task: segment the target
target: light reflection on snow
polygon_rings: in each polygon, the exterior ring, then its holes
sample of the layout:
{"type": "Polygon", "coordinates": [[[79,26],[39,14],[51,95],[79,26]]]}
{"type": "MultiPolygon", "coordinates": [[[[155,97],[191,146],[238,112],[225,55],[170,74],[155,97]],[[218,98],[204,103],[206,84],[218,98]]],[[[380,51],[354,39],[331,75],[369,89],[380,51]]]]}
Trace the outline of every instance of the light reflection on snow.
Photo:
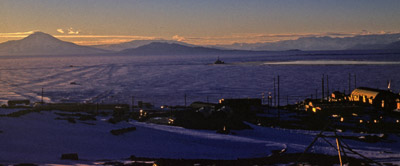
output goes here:
{"type": "Polygon", "coordinates": [[[342,60],[308,60],[304,61],[298,60],[300,61],[291,61],[271,62],[266,62],[262,64],[267,65],[399,65],[400,63],[399,61],[362,61],[342,60]]]}

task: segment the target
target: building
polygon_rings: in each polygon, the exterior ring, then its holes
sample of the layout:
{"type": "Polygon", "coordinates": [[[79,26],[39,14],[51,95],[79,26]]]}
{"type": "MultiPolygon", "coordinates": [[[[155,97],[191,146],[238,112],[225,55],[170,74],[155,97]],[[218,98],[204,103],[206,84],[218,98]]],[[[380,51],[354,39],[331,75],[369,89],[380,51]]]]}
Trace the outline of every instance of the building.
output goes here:
{"type": "Polygon", "coordinates": [[[366,104],[371,105],[377,108],[381,108],[387,110],[391,110],[398,109],[399,105],[398,103],[399,95],[395,94],[388,90],[372,89],[374,88],[359,87],[359,88],[354,89],[349,98],[350,101],[362,103],[366,104]]]}
{"type": "Polygon", "coordinates": [[[194,109],[199,109],[203,107],[207,108],[216,109],[214,108],[218,105],[213,103],[199,102],[194,102],[189,106],[194,109]]]}
{"type": "Polygon", "coordinates": [[[255,98],[244,98],[240,99],[220,99],[219,102],[218,107],[221,108],[224,106],[227,107],[231,108],[234,113],[237,114],[244,114],[248,115],[252,113],[259,112],[261,112],[262,103],[261,99],[255,98]]]}
{"type": "Polygon", "coordinates": [[[30,100],[9,100],[7,103],[9,107],[24,106],[29,106],[30,102],[30,100]]]}
{"type": "Polygon", "coordinates": [[[221,99],[219,100],[219,104],[229,106],[235,107],[252,106],[260,107],[262,104],[261,99],[255,98],[245,98],[243,99],[221,99]]]}
{"type": "Polygon", "coordinates": [[[150,103],[145,102],[141,101],[138,101],[138,106],[139,108],[152,109],[154,106],[150,103]]]}
{"type": "Polygon", "coordinates": [[[331,95],[332,96],[328,99],[332,102],[340,102],[345,100],[345,96],[347,96],[343,93],[338,91],[334,91],[331,95]]]}
{"type": "Polygon", "coordinates": [[[399,113],[400,109],[400,98],[398,99],[396,99],[397,106],[396,111],[398,111],[399,113]]]}

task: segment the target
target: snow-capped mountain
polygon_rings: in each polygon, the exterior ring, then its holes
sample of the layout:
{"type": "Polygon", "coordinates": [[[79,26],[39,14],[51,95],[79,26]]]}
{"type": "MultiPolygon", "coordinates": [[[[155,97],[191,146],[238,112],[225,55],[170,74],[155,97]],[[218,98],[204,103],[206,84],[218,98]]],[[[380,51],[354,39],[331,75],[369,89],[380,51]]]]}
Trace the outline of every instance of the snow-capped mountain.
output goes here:
{"type": "Polygon", "coordinates": [[[62,41],[48,34],[41,32],[36,32],[21,40],[8,41],[0,44],[0,55],[68,55],[87,54],[91,54],[106,53],[107,51],[95,48],[88,47],[84,46],[80,46],[73,43],[69,42],[62,41]]]}
{"type": "Polygon", "coordinates": [[[385,34],[363,35],[359,35],[351,37],[331,37],[327,36],[315,37],[304,37],[293,40],[287,40],[275,42],[265,43],[237,43],[230,45],[218,45],[214,47],[228,49],[251,50],[262,50],[279,51],[296,49],[303,50],[339,50],[360,49],[364,50],[371,49],[384,49],[386,45],[400,40],[400,33],[395,34],[385,34]]]}
{"type": "Polygon", "coordinates": [[[131,49],[136,48],[156,42],[159,43],[178,44],[191,47],[196,46],[183,42],[181,42],[173,40],[133,40],[133,41],[116,44],[97,45],[91,46],[92,47],[106,50],[115,51],[121,51],[127,49],[131,49]]]}
{"type": "Polygon", "coordinates": [[[171,55],[192,54],[205,54],[216,53],[220,53],[224,52],[224,50],[214,49],[215,48],[197,47],[192,47],[174,43],[170,43],[152,42],[152,43],[142,46],[136,48],[126,49],[120,52],[120,53],[124,54],[141,55],[171,55]]]}

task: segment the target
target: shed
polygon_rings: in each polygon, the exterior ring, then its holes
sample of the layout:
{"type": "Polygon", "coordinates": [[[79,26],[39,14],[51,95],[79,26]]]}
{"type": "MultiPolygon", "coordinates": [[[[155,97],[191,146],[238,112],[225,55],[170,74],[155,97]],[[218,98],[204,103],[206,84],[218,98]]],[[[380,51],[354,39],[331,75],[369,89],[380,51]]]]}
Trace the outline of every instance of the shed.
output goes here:
{"type": "Polygon", "coordinates": [[[337,91],[335,91],[331,94],[330,101],[336,102],[343,101],[345,100],[345,94],[341,92],[337,91]]]}
{"type": "Polygon", "coordinates": [[[380,108],[391,110],[395,109],[397,106],[396,99],[398,99],[400,95],[395,94],[388,90],[372,89],[374,88],[359,87],[354,90],[351,94],[350,99],[352,101],[359,102],[371,105],[375,107],[380,108]]]}

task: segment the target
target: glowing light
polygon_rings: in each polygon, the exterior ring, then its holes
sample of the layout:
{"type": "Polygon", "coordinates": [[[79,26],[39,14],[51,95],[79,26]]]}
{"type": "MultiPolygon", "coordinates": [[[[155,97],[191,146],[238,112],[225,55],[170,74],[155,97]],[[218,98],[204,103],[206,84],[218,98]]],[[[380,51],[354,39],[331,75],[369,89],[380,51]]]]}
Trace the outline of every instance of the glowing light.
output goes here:
{"type": "Polygon", "coordinates": [[[359,120],[360,123],[363,123],[363,120],[359,120]]]}
{"type": "Polygon", "coordinates": [[[359,115],[355,113],[351,114],[356,117],[357,116],[359,115]]]}
{"type": "Polygon", "coordinates": [[[340,117],[338,115],[334,114],[331,116],[335,118],[340,117]]]}
{"type": "Polygon", "coordinates": [[[342,116],[340,120],[342,123],[344,120],[344,118],[342,116]]]}
{"type": "Polygon", "coordinates": [[[173,124],[174,123],[174,119],[170,118],[168,120],[168,124],[173,124]]]}

